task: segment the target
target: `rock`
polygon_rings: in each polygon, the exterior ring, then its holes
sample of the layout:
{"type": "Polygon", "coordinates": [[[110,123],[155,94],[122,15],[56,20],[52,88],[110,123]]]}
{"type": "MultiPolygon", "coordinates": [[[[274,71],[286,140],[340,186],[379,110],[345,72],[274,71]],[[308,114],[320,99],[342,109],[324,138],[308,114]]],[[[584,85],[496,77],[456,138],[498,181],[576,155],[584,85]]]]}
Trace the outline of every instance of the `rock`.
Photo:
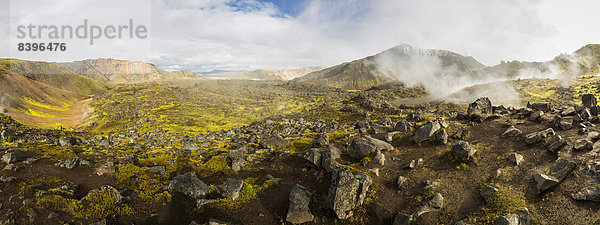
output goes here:
{"type": "Polygon", "coordinates": [[[28,158],[24,161],[22,162],[29,165],[31,165],[39,160],[39,158],[30,157],[28,158]]]}
{"type": "Polygon", "coordinates": [[[491,176],[493,179],[500,177],[502,173],[500,169],[495,169],[497,170],[492,171],[491,176]]]}
{"type": "Polygon", "coordinates": [[[58,213],[54,212],[50,212],[47,218],[49,219],[53,219],[58,217],[60,215],[58,213]]]}
{"type": "Polygon", "coordinates": [[[464,219],[459,221],[458,220],[455,224],[454,222],[454,225],[472,225],[466,221],[468,219],[464,219]]]}
{"type": "Polygon", "coordinates": [[[424,214],[429,212],[438,211],[442,208],[444,204],[443,201],[443,196],[439,193],[437,193],[437,194],[423,205],[416,210],[412,215],[412,218],[415,219],[424,214]]]}
{"type": "MultiPolygon", "coordinates": [[[[102,196],[106,196],[105,192],[109,192],[111,200],[114,205],[118,205],[121,204],[123,198],[118,190],[111,186],[107,185],[106,185],[99,188],[89,191],[87,195],[80,201],[85,202],[89,202],[96,201],[97,197],[95,195],[100,192],[103,193],[102,196]]],[[[102,199],[102,201],[106,201],[106,199],[102,199]]]]}
{"type": "Polygon", "coordinates": [[[573,162],[564,158],[558,158],[550,167],[550,175],[556,178],[559,182],[565,179],[568,174],[575,168],[576,164],[573,162]]]}
{"type": "Polygon", "coordinates": [[[209,225],[230,225],[230,223],[224,222],[216,219],[210,218],[208,224],[209,225]]]}
{"type": "Polygon", "coordinates": [[[2,160],[4,163],[9,164],[17,162],[19,158],[17,154],[15,153],[7,153],[3,155],[2,160]]]}
{"type": "Polygon", "coordinates": [[[480,191],[480,196],[487,202],[489,201],[491,197],[495,195],[499,190],[493,186],[487,185],[480,191]]]}
{"type": "Polygon", "coordinates": [[[357,159],[361,159],[367,156],[372,153],[374,153],[378,151],[393,150],[393,146],[386,142],[367,136],[362,136],[357,138],[353,139],[348,149],[348,154],[352,157],[357,159]]]}
{"type": "Polygon", "coordinates": [[[590,139],[594,141],[595,141],[599,139],[600,139],[600,133],[598,132],[592,131],[588,133],[587,136],[590,139]]]}
{"type": "Polygon", "coordinates": [[[62,166],[66,168],[67,169],[72,169],[79,165],[79,158],[75,157],[71,158],[70,158],[63,161],[62,166]]]}
{"type": "Polygon", "coordinates": [[[224,198],[229,197],[233,200],[235,200],[239,197],[239,193],[244,185],[244,181],[242,179],[238,179],[230,178],[222,184],[216,186],[217,188],[218,193],[224,198]]]}
{"type": "Polygon", "coordinates": [[[206,194],[209,190],[209,187],[197,177],[195,172],[189,172],[184,174],[179,174],[172,179],[165,187],[166,190],[179,192],[191,197],[195,199],[199,199],[204,198],[206,194]]]}
{"type": "Polygon", "coordinates": [[[397,185],[399,190],[402,190],[404,188],[404,184],[408,181],[408,178],[401,176],[399,176],[397,180],[397,185]]]}
{"type": "Polygon", "coordinates": [[[583,119],[588,119],[592,117],[592,113],[591,113],[590,109],[586,108],[585,109],[584,108],[579,116],[583,119]]]}
{"type": "Polygon", "coordinates": [[[332,180],[327,197],[324,204],[325,208],[332,210],[336,215],[338,219],[345,219],[352,216],[352,209],[362,203],[370,185],[371,185],[372,181],[368,175],[362,174],[353,175],[349,168],[338,167],[332,174],[332,180]]]}
{"type": "Polygon", "coordinates": [[[29,218],[29,221],[32,223],[34,223],[39,214],[34,210],[32,209],[28,209],[26,213],[29,218]]]}
{"type": "Polygon", "coordinates": [[[369,172],[369,173],[373,174],[378,177],[379,175],[379,168],[373,168],[368,170],[369,172]]]}
{"type": "Polygon", "coordinates": [[[289,141],[288,141],[284,139],[278,134],[274,134],[260,140],[260,145],[262,148],[275,147],[281,147],[285,146],[289,144],[289,141]]]}
{"type": "Polygon", "coordinates": [[[418,129],[415,133],[415,135],[414,139],[415,143],[419,143],[427,140],[436,132],[440,129],[442,128],[442,126],[440,120],[432,120],[434,121],[429,121],[418,129]]]}
{"type": "Polygon", "coordinates": [[[546,149],[551,152],[555,153],[559,151],[563,146],[567,145],[567,141],[563,139],[562,138],[560,135],[554,135],[548,142],[547,148],[546,149]]]}
{"type": "Polygon", "coordinates": [[[412,124],[411,123],[406,121],[407,120],[402,120],[404,121],[399,122],[394,126],[394,130],[400,132],[405,132],[409,130],[412,126],[412,124]]]}
{"type": "Polygon", "coordinates": [[[575,114],[576,113],[576,109],[573,107],[569,107],[564,110],[560,112],[561,116],[571,116],[575,114]]]}
{"type": "Polygon", "coordinates": [[[523,132],[515,127],[513,126],[512,126],[507,129],[507,130],[503,132],[502,136],[509,137],[515,137],[521,135],[523,132]]]}
{"type": "Polygon", "coordinates": [[[387,208],[380,202],[375,202],[371,207],[378,219],[381,224],[391,224],[393,219],[394,219],[394,214],[391,210],[387,208]]]}
{"type": "Polygon", "coordinates": [[[501,217],[495,220],[494,225],[531,225],[533,224],[533,220],[527,209],[526,208],[521,210],[517,210],[515,213],[511,213],[501,217]]]}
{"type": "Polygon", "coordinates": [[[452,153],[458,157],[463,161],[469,161],[476,152],[477,150],[471,147],[467,142],[463,141],[458,141],[452,144],[452,153]]]}
{"type": "Polygon", "coordinates": [[[471,115],[475,113],[492,114],[492,105],[490,100],[486,97],[482,98],[479,98],[474,102],[470,104],[469,105],[467,112],[467,114],[471,115]]]}
{"type": "Polygon", "coordinates": [[[378,133],[372,134],[371,137],[387,142],[392,142],[393,138],[393,137],[395,134],[395,132],[380,132],[378,133]]]}
{"type": "Polygon", "coordinates": [[[546,139],[549,136],[555,135],[555,133],[553,129],[551,128],[549,128],[536,132],[525,135],[526,143],[531,145],[542,141],[546,139]]]}
{"type": "Polygon", "coordinates": [[[489,115],[484,113],[472,113],[470,117],[471,121],[481,123],[488,119],[489,115]]]}
{"type": "Polygon", "coordinates": [[[448,135],[445,129],[441,129],[435,136],[435,141],[442,144],[447,144],[448,139],[448,135]]]}
{"type": "Polygon", "coordinates": [[[593,143],[591,141],[584,139],[580,140],[579,140],[573,145],[573,149],[577,151],[590,150],[593,148],[593,143]]]}
{"type": "Polygon", "coordinates": [[[584,107],[589,108],[595,107],[597,105],[597,101],[596,97],[592,94],[582,94],[581,97],[582,103],[584,107]]]}
{"type": "Polygon", "coordinates": [[[393,225],[409,225],[412,221],[413,220],[412,215],[409,215],[402,213],[399,212],[396,216],[394,220],[393,225]]]}
{"type": "Polygon", "coordinates": [[[545,112],[549,112],[551,109],[551,104],[548,102],[536,102],[531,104],[530,107],[531,108],[535,110],[540,110],[545,112]]]}
{"type": "Polygon", "coordinates": [[[315,139],[312,143],[312,147],[315,148],[319,148],[324,146],[328,144],[329,144],[329,137],[327,133],[319,133],[315,139]]]}
{"type": "Polygon", "coordinates": [[[564,116],[566,117],[561,117],[558,123],[559,123],[558,126],[560,128],[563,130],[568,130],[572,128],[573,126],[573,121],[574,123],[573,117],[569,116],[564,116]]]}
{"type": "Polygon", "coordinates": [[[165,166],[152,166],[154,167],[149,167],[148,172],[153,173],[155,173],[163,175],[165,174],[166,170],[165,166]]]}
{"type": "Polygon", "coordinates": [[[430,181],[428,180],[424,182],[424,191],[431,191],[435,189],[438,185],[439,183],[435,181],[430,181]]]}
{"type": "Polygon", "coordinates": [[[415,160],[411,160],[405,167],[407,169],[414,169],[418,167],[423,161],[423,159],[421,158],[419,158],[415,160]]]}
{"type": "Polygon", "coordinates": [[[509,155],[508,158],[509,161],[518,166],[520,165],[523,160],[523,156],[517,153],[513,153],[509,155]]]}
{"type": "Polygon", "coordinates": [[[286,221],[294,224],[298,224],[307,222],[311,221],[315,218],[310,211],[309,207],[312,195],[312,193],[302,186],[297,184],[290,190],[289,201],[289,206],[286,217],[286,221]]]}
{"type": "Polygon", "coordinates": [[[544,114],[544,112],[540,110],[541,111],[536,111],[530,115],[529,119],[533,121],[536,121],[541,118],[544,114]]]}
{"type": "Polygon", "coordinates": [[[383,166],[384,164],[385,166],[385,155],[379,151],[378,151],[374,158],[373,159],[374,162],[378,164],[383,166]]]}
{"type": "Polygon", "coordinates": [[[573,199],[578,200],[600,202],[600,187],[596,186],[592,187],[586,187],[571,195],[573,199]]]}
{"type": "Polygon", "coordinates": [[[306,159],[313,164],[318,167],[322,166],[321,165],[321,152],[320,150],[316,148],[313,148],[309,150],[304,157],[306,159]]]}
{"type": "Polygon", "coordinates": [[[63,136],[59,138],[59,142],[60,146],[73,146],[80,145],[81,143],[81,139],[74,137],[69,137],[63,136]]]}
{"type": "Polygon", "coordinates": [[[542,174],[535,174],[534,177],[535,183],[536,181],[536,186],[538,193],[539,194],[558,184],[560,182],[556,178],[542,174]]]}

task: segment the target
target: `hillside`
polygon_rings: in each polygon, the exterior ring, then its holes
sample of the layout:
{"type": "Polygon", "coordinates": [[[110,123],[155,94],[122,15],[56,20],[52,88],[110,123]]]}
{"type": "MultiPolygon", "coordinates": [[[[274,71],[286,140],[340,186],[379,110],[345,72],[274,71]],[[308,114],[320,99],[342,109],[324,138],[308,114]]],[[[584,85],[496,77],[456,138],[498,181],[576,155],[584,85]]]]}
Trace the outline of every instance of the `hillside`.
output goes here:
{"type": "Polygon", "coordinates": [[[400,45],[372,56],[350,62],[345,63],[308,74],[303,77],[295,79],[295,81],[326,85],[346,89],[366,89],[388,81],[409,79],[413,77],[424,75],[421,73],[429,73],[433,76],[448,76],[450,72],[452,76],[470,76],[473,71],[486,67],[471,57],[466,57],[449,51],[428,49],[421,49],[407,45],[400,45]]]}
{"type": "Polygon", "coordinates": [[[324,69],[324,67],[306,67],[297,69],[289,70],[277,70],[277,71],[261,69],[256,70],[242,73],[234,77],[233,79],[254,80],[284,80],[282,81],[291,80],[303,76],[309,73],[324,69]]]}
{"type": "Polygon", "coordinates": [[[118,83],[135,82],[164,79],[185,78],[198,78],[197,74],[190,71],[168,72],[161,69],[152,64],[138,61],[131,61],[111,59],[103,58],[98,59],[91,59],[79,61],[62,63],[54,63],[75,72],[96,80],[111,83],[118,83]]]}
{"type": "Polygon", "coordinates": [[[38,61],[29,61],[13,59],[0,59],[0,67],[6,70],[23,75],[30,79],[49,85],[56,88],[75,92],[88,95],[109,89],[107,85],[101,82],[94,80],[73,72],[60,66],[51,63],[38,61]]]}
{"type": "Polygon", "coordinates": [[[77,102],[87,96],[84,94],[60,89],[37,81],[22,75],[0,68],[0,100],[0,113],[5,113],[26,124],[37,127],[50,128],[57,128],[58,126],[69,127],[76,126],[82,118],[83,110],[79,108],[75,109],[75,105],[80,106],[77,102]]]}

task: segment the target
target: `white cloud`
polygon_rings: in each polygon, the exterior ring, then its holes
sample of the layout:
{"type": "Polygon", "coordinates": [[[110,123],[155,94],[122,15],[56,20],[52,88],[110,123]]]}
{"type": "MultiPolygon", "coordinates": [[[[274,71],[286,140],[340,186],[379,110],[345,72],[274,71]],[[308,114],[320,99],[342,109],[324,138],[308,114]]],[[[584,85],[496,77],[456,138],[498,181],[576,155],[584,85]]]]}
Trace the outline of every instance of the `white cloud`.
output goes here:
{"type": "Polygon", "coordinates": [[[600,22],[600,14],[596,13],[600,6],[598,1],[519,0],[482,1],[478,0],[441,0],[419,1],[397,0],[353,0],[345,1],[313,0],[298,6],[304,7],[296,17],[287,16],[273,4],[249,0],[228,1],[224,0],[147,0],[144,7],[144,0],[128,1],[95,1],[47,0],[31,2],[32,0],[12,1],[29,5],[25,10],[11,10],[12,22],[34,22],[73,23],[89,17],[108,23],[121,21],[130,17],[151,18],[151,49],[146,43],[124,42],[106,42],[103,49],[80,45],[80,50],[61,55],[35,55],[42,60],[75,60],[86,58],[106,57],[149,61],[166,69],[191,69],[195,71],[226,70],[244,70],[260,68],[279,69],[318,65],[328,66],[374,54],[402,43],[407,43],[418,47],[446,49],[465,55],[470,55],[489,66],[504,60],[518,60],[539,61],[548,60],[560,53],[571,52],[588,43],[596,42],[600,32],[597,28],[600,22]],[[151,6],[151,13],[144,8],[151,6]]]}

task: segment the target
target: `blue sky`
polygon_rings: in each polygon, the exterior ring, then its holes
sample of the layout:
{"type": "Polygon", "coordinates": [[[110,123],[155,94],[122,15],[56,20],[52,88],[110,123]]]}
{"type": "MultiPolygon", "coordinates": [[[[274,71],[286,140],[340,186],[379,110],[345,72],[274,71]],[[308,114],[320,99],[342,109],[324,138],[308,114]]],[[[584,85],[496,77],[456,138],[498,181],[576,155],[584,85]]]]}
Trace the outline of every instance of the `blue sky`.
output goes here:
{"type": "Polygon", "coordinates": [[[98,40],[93,47],[70,42],[69,53],[17,55],[21,58],[50,61],[71,61],[99,57],[146,61],[168,70],[188,69],[198,72],[217,70],[289,69],[310,66],[329,66],[369,56],[403,43],[422,48],[444,49],[475,58],[486,65],[494,65],[503,60],[546,61],[561,53],[570,53],[589,43],[599,43],[600,33],[600,12],[600,1],[578,0],[567,1],[555,0],[502,0],[492,1],[470,0],[431,0],[425,1],[403,0],[130,0],[79,0],[0,0],[0,8],[9,11],[0,13],[0,26],[4,25],[0,34],[0,57],[16,57],[4,49],[15,49],[14,31],[5,24],[33,22],[76,25],[86,18],[97,23],[123,23],[132,18],[151,27],[150,39],[143,41],[109,40],[98,40]],[[5,5],[11,1],[11,8],[5,5]]]}

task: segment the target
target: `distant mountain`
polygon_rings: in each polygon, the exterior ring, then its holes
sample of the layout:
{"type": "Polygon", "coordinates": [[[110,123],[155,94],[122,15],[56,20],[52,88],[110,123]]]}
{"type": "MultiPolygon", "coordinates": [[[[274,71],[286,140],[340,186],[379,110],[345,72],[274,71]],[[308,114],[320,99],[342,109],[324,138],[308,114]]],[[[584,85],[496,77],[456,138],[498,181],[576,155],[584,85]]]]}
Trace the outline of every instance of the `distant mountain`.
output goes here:
{"type": "Polygon", "coordinates": [[[423,73],[433,73],[437,76],[470,75],[475,75],[474,71],[486,67],[471,57],[466,57],[449,51],[428,49],[422,49],[403,44],[387,50],[372,56],[350,62],[344,63],[318,71],[310,73],[305,76],[294,79],[294,81],[326,85],[346,89],[356,89],[360,90],[365,89],[390,81],[406,79],[417,76],[423,73]]]}
{"type": "Polygon", "coordinates": [[[57,65],[47,62],[33,61],[29,61],[13,59],[0,59],[0,67],[11,72],[22,75],[28,78],[48,85],[56,88],[75,92],[88,95],[91,94],[108,89],[107,85],[101,82],[89,78],[57,65]]]}
{"type": "Polygon", "coordinates": [[[98,59],[91,59],[80,61],[61,63],[55,63],[58,65],[68,69],[76,73],[101,81],[111,83],[141,82],[146,81],[166,79],[185,78],[199,78],[198,75],[190,71],[168,72],[161,69],[152,64],[138,61],[131,61],[111,59],[103,58],[98,59]]]}
{"type": "Polygon", "coordinates": [[[295,78],[301,77],[309,73],[324,69],[324,67],[306,67],[297,69],[289,70],[277,70],[277,71],[261,69],[256,70],[242,73],[232,78],[234,79],[257,80],[280,80],[284,81],[291,80],[295,78]]]}

